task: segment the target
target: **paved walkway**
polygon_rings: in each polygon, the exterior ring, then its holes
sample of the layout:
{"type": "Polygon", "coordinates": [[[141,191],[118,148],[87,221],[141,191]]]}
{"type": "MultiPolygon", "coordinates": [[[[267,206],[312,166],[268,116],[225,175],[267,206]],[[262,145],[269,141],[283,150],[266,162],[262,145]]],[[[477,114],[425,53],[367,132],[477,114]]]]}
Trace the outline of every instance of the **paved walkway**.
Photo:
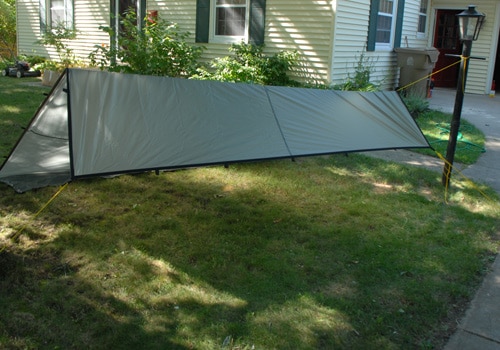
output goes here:
{"type": "MultiPolygon", "coordinates": [[[[458,328],[443,350],[500,350],[500,257],[497,256],[491,270],[484,280],[471,303],[464,318],[459,321],[458,328]]],[[[484,133],[486,137],[485,147],[486,151],[480,158],[476,164],[466,167],[454,164],[463,174],[474,181],[488,185],[500,193],[500,94],[492,98],[488,96],[466,94],[462,110],[462,117],[472,123],[484,133]]],[[[444,164],[441,160],[401,150],[395,151],[369,152],[374,156],[403,163],[423,166],[429,169],[442,172],[444,164]]],[[[455,91],[446,89],[435,89],[429,101],[430,108],[452,113],[455,99],[455,91]]]]}
{"type": "MultiPolygon", "coordinates": [[[[500,259],[497,255],[491,271],[486,277],[470,305],[465,316],[460,322],[457,330],[444,349],[449,350],[500,350],[500,259]]],[[[461,172],[466,176],[478,182],[485,183],[500,193],[500,96],[492,97],[467,94],[464,99],[464,103],[462,111],[462,118],[466,119],[482,130],[486,137],[485,147],[487,151],[480,158],[477,163],[466,168],[461,172]]],[[[432,108],[449,112],[453,110],[455,92],[451,90],[443,90],[439,89],[434,91],[433,97],[429,101],[432,108]]]]}

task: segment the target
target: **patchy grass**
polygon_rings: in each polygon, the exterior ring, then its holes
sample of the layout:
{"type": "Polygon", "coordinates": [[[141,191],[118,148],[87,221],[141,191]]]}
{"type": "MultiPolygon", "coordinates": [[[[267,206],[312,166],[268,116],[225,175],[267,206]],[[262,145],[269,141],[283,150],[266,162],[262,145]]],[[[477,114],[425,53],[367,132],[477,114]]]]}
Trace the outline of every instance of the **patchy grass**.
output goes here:
{"type": "MultiPolygon", "coordinates": [[[[49,348],[254,349],[417,349],[440,348],[449,336],[492,261],[498,246],[495,239],[499,224],[498,197],[490,189],[482,188],[494,201],[487,200],[467,183],[453,181],[449,204],[444,204],[440,174],[357,155],[274,161],[171,172],[72,182],[40,216],[33,217],[57,189],[45,188],[20,195],[0,184],[0,246],[6,248],[0,255],[0,348],[29,349],[49,348]],[[21,227],[25,229],[16,241],[12,238],[21,227]]],[[[1,115],[11,121],[19,116],[1,115]]]]}
{"type": "Polygon", "coordinates": [[[41,85],[39,78],[24,78],[20,79],[11,77],[0,77],[0,157],[6,157],[9,153],[12,147],[22,134],[23,128],[27,126],[33,115],[44,98],[44,94],[49,93],[50,89],[41,85]]]}
{"type": "MultiPolygon", "coordinates": [[[[451,114],[438,111],[430,110],[419,115],[416,121],[432,147],[438,152],[445,156],[449,137],[449,127],[452,116],[451,114]]],[[[457,140],[457,146],[454,160],[459,163],[466,164],[474,164],[484,151],[485,136],[481,131],[465,119],[461,119],[461,123],[457,140]]],[[[426,155],[436,156],[435,151],[428,149],[420,149],[415,151],[426,155]]]]}

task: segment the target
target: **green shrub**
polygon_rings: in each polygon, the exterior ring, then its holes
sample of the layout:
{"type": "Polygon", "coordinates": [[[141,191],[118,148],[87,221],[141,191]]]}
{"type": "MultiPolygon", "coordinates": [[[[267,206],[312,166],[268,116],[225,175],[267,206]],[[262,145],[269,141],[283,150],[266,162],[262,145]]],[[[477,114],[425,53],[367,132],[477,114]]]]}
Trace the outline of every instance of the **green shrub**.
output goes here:
{"type": "Polygon", "coordinates": [[[371,82],[371,76],[374,70],[374,63],[372,58],[368,57],[363,53],[359,57],[354,68],[354,74],[348,73],[346,81],[343,83],[332,86],[333,90],[350,91],[378,91],[381,84],[377,83],[371,82]]]}
{"type": "MultiPolygon", "coordinates": [[[[138,29],[136,23],[136,14],[131,11],[126,14],[121,23],[123,27],[116,39],[118,44],[110,47],[97,45],[95,49],[89,56],[92,64],[99,66],[102,70],[106,69],[110,71],[151,75],[178,77],[191,75],[197,70],[197,61],[201,54],[203,49],[200,47],[188,45],[185,40],[190,33],[180,31],[178,25],[159,18],[153,23],[149,22],[144,28],[138,29]]],[[[102,30],[109,34],[111,38],[115,38],[116,33],[112,28],[100,26],[102,30]]]]}
{"type": "Polygon", "coordinates": [[[402,95],[402,99],[411,115],[412,115],[414,119],[418,118],[421,114],[429,110],[429,102],[425,99],[418,96],[410,95],[411,96],[406,96],[402,95]]]}
{"type": "Polygon", "coordinates": [[[17,50],[16,49],[16,6],[14,0],[0,0],[0,60],[4,60],[7,61],[12,60],[15,58],[17,50]]]}
{"type": "Polygon", "coordinates": [[[264,46],[258,46],[250,44],[240,43],[238,44],[232,44],[229,50],[234,55],[214,59],[209,66],[213,69],[199,68],[193,78],[204,80],[214,80],[232,82],[238,82],[253,83],[265,85],[286,86],[295,86],[299,84],[288,77],[288,73],[293,64],[297,62],[297,53],[290,51],[282,51],[270,56],[266,56],[263,52],[264,46]]]}

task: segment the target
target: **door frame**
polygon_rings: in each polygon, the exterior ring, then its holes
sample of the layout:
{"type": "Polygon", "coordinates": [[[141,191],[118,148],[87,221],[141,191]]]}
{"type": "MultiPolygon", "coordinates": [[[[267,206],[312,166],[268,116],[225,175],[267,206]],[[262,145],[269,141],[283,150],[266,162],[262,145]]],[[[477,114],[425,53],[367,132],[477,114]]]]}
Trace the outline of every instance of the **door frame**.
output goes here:
{"type": "MultiPolygon", "coordinates": [[[[448,76],[454,80],[447,81],[449,82],[440,81],[439,77],[444,75],[437,74],[433,76],[434,84],[436,87],[455,88],[458,80],[459,65],[457,65],[450,67],[450,71],[448,76]]],[[[438,24],[439,18],[438,14],[443,11],[459,13],[463,11],[463,9],[451,8],[435,8],[433,12],[433,29],[429,39],[431,46],[435,47],[439,50],[435,45],[435,41],[438,29],[438,24]]],[[[447,62],[443,65],[435,68],[435,69],[441,69],[458,60],[458,58],[455,59],[451,58],[447,58],[447,62]]],[[[451,54],[456,54],[460,55],[462,51],[462,43],[458,38],[457,43],[458,48],[451,54]]],[[[444,59],[441,56],[440,60],[444,59]]],[[[458,27],[456,31],[458,33],[458,27]]]]}
{"type": "MultiPolygon", "coordinates": [[[[483,45],[488,45],[490,49],[487,55],[481,57],[485,57],[487,62],[487,67],[484,75],[481,79],[482,86],[476,86],[475,93],[488,94],[491,89],[491,83],[493,79],[496,65],[500,66],[500,62],[497,62],[496,49],[500,50],[500,0],[495,8],[495,13],[490,12],[486,13],[487,17],[486,23],[483,27],[482,33],[484,33],[485,27],[492,26],[493,33],[489,42],[483,42],[483,45]]],[[[428,45],[433,46],[435,31],[436,31],[437,11],[440,10],[457,10],[457,6],[443,6],[440,4],[431,8],[430,15],[430,25],[428,37],[428,45]]],[[[500,84],[497,80],[497,88],[500,92],[500,84]]],[[[460,8],[463,12],[466,7],[460,8]]],[[[484,34],[480,34],[480,40],[484,34]]],[[[466,89],[470,88],[469,84],[466,89]]],[[[500,53],[498,59],[500,61],[500,53]]],[[[474,49],[474,43],[473,45],[473,51],[474,49]]]]}

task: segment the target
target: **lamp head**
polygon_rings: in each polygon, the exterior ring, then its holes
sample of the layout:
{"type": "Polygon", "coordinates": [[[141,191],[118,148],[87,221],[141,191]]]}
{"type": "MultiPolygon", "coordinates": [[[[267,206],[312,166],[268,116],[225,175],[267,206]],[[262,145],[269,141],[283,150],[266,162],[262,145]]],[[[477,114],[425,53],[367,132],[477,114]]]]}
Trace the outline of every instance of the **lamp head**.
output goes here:
{"type": "Polygon", "coordinates": [[[458,14],[457,15],[459,23],[460,37],[461,40],[475,41],[477,39],[485,18],[484,14],[476,10],[474,5],[469,5],[468,9],[458,14]]]}

